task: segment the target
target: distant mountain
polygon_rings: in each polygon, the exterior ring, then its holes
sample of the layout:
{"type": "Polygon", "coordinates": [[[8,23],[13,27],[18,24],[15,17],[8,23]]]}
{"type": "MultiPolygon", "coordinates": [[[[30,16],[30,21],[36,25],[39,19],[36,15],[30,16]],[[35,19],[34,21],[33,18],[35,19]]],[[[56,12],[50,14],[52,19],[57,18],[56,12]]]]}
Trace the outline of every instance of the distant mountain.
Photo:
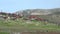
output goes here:
{"type": "Polygon", "coordinates": [[[54,14],[60,14],[60,8],[55,8],[53,9],[29,9],[18,11],[15,13],[20,14],[28,15],[32,14],[36,14],[39,15],[37,14],[42,15],[54,14]]]}

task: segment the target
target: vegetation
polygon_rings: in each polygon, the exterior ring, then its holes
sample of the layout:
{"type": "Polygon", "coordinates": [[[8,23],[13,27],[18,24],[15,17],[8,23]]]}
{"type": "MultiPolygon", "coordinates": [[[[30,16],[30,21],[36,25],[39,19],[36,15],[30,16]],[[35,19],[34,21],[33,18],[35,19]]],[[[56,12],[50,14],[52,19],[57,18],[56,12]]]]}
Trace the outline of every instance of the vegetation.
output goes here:
{"type": "Polygon", "coordinates": [[[10,34],[7,32],[0,32],[0,34],[10,34]]]}
{"type": "MultiPolygon", "coordinates": [[[[51,23],[60,24],[60,8],[56,8],[52,9],[32,9],[22,10],[23,15],[25,15],[25,17],[26,17],[32,13],[42,13],[42,14],[46,13],[48,15],[41,15],[38,17],[46,19],[50,22],[48,23],[51,23]],[[28,12],[29,12],[29,13],[28,14],[28,12]]],[[[22,13],[19,11],[15,12],[19,14],[22,13]],[[19,13],[19,12],[20,12],[20,13],[19,13]]]]}
{"type": "MultiPolygon", "coordinates": [[[[58,9],[46,9],[48,10],[42,9],[37,9],[33,10],[29,9],[31,10],[22,10],[26,12],[23,12],[24,17],[22,18],[20,18],[16,20],[4,19],[0,19],[0,30],[2,30],[5,31],[3,30],[7,31],[11,30],[12,31],[37,31],[35,30],[42,31],[60,31],[60,10],[58,9]],[[36,12],[40,13],[38,12],[43,13],[48,13],[46,12],[44,11],[49,11],[47,12],[52,14],[45,15],[41,15],[39,16],[38,17],[48,20],[47,22],[45,21],[41,21],[31,20],[33,21],[27,20],[23,20],[23,18],[27,18],[28,15],[29,17],[32,12],[34,12],[32,13],[36,12]],[[32,11],[30,13],[26,11],[32,11]]],[[[0,32],[0,34],[9,34],[7,33],[3,32],[5,33],[0,32]]],[[[5,15],[7,14],[2,14],[5,15]]],[[[17,13],[18,13],[18,12],[17,11],[17,13]]]]}
{"type": "Polygon", "coordinates": [[[13,29],[15,31],[19,31],[28,30],[32,31],[37,30],[42,30],[55,31],[60,31],[60,25],[59,28],[57,24],[49,23],[45,24],[45,22],[39,21],[34,21],[36,20],[32,21],[28,21],[21,19],[17,20],[13,20],[15,21],[11,20],[7,20],[9,21],[3,20],[5,21],[0,20],[0,29],[13,29]]]}

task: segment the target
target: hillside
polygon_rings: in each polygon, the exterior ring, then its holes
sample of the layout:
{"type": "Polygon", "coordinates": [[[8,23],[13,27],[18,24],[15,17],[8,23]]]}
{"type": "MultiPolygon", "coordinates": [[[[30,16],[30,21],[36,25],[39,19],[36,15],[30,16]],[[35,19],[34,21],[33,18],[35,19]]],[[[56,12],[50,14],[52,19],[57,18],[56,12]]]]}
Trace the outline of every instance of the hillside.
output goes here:
{"type": "MultiPolygon", "coordinates": [[[[16,14],[14,13],[13,14],[8,13],[7,15],[6,13],[2,13],[3,15],[2,16],[7,16],[8,15],[8,17],[13,17],[14,19],[10,18],[10,19],[0,19],[0,30],[1,32],[0,33],[5,34],[6,31],[6,34],[9,34],[10,33],[11,34],[12,33],[13,34],[14,33],[14,34],[20,34],[21,32],[25,34],[24,32],[30,32],[31,33],[32,32],[32,34],[34,33],[35,34],[35,33],[40,33],[41,34],[42,32],[45,34],[46,33],[48,34],[50,32],[51,33],[51,32],[54,32],[56,34],[55,32],[60,32],[60,10],[59,9],[27,9],[27,10],[17,11],[16,14]],[[37,15],[39,18],[42,18],[48,21],[38,21],[38,20],[24,20],[25,17],[27,18],[28,16],[30,16],[30,15],[37,15]],[[14,17],[18,16],[18,15],[23,15],[23,17],[22,18],[18,18],[16,19],[14,17]],[[16,15],[16,16],[13,15],[16,15]],[[14,16],[14,17],[13,17],[14,16]],[[41,32],[41,33],[40,32],[41,32]]],[[[1,14],[0,14],[1,15],[1,14]]],[[[53,34],[53,33],[52,33],[53,34]]]]}
{"type": "Polygon", "coordinates": [[[14,12],[16,13],[25,12],[32,12],[30,13],[34,12],[45,13],[49,12],[48,13],[60,12],[60,8],[55,8],[53,9],[29,9],[18,11],[14,12]]]}
{"type": "Polygon", "coordinates": [[[60,24],[60,20],[59,22],[60,18],[60,8],[56,8],[52,9],[30,9],[18,11],[16,13],[18,14],[23,14],[25,18],[26,17],[30,15],[39,15],[39,17],[43,18],[48,20],[48,22],[59,24],[60,24]],[[19,13],[19,12],[20,12],[21,13],[19,13]]]}

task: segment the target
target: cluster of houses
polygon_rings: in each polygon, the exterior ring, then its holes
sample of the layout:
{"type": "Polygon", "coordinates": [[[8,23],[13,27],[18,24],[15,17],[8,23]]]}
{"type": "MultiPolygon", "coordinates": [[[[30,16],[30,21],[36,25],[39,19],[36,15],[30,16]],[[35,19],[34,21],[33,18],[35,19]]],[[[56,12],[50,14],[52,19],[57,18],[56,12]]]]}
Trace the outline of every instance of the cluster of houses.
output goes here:
{"type": "Polygon", "coordinates": [[[18,14],[10,13],[0,12],[0,19],[10,19],[14,20],[21,17],[22,16],[16,15],[18,14]]]}
{"type": "Polygon", "coordinates": [[[49,15],[46,13],[35,12],[27,11],[28,12],[23,12],[23,16],[25,17],[25,20],[34,20],[43,21],[47,21],[47,19],[45,19],[38,16],[45,15],[49,15]]]}
{"type": "MultiPolygon", "coordinates": [[[[34,13],[34,15],[30,15],[26,16],[25,14],[21,14],[24,16],[22,16],[19,14],[14,13],[10,13],[0,12],[0,19],[12,19],[13,20],[18,19],[23,17],[27,17],[23,19],[26,20],[33,20],[44,21],[48,21],[45,19],[37,17],[34,13]]],[[[39,14],[38,13],[38,15],[39,15],[39,14]]]]}

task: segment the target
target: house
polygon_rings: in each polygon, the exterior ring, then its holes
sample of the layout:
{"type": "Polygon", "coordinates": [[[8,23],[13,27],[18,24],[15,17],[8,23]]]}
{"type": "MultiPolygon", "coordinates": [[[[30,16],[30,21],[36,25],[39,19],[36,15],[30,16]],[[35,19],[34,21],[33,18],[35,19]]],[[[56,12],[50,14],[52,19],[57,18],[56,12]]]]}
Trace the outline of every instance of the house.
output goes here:
{"type": "Polygon", "coordinates": [[[31,20],[36,20],[41,21],[45,21],[45,19],[37,17],[38,16],[32,15],[28,17],[30,21],[31,20]]]}
{"type": "Polygon", "coordinates": [[[33,20],[37,19],[37,16],[33,15],[29,15],[31,16],[28,16],[29,20],[33,20]]]}
{"type": "Polygon", "coordinates": [[[8,13],[0,12],[0,18],[5,19],[14,19],[14,20],[18,18],[20,18],[22,17],[18,15],[13,13],[8,13]]]}

